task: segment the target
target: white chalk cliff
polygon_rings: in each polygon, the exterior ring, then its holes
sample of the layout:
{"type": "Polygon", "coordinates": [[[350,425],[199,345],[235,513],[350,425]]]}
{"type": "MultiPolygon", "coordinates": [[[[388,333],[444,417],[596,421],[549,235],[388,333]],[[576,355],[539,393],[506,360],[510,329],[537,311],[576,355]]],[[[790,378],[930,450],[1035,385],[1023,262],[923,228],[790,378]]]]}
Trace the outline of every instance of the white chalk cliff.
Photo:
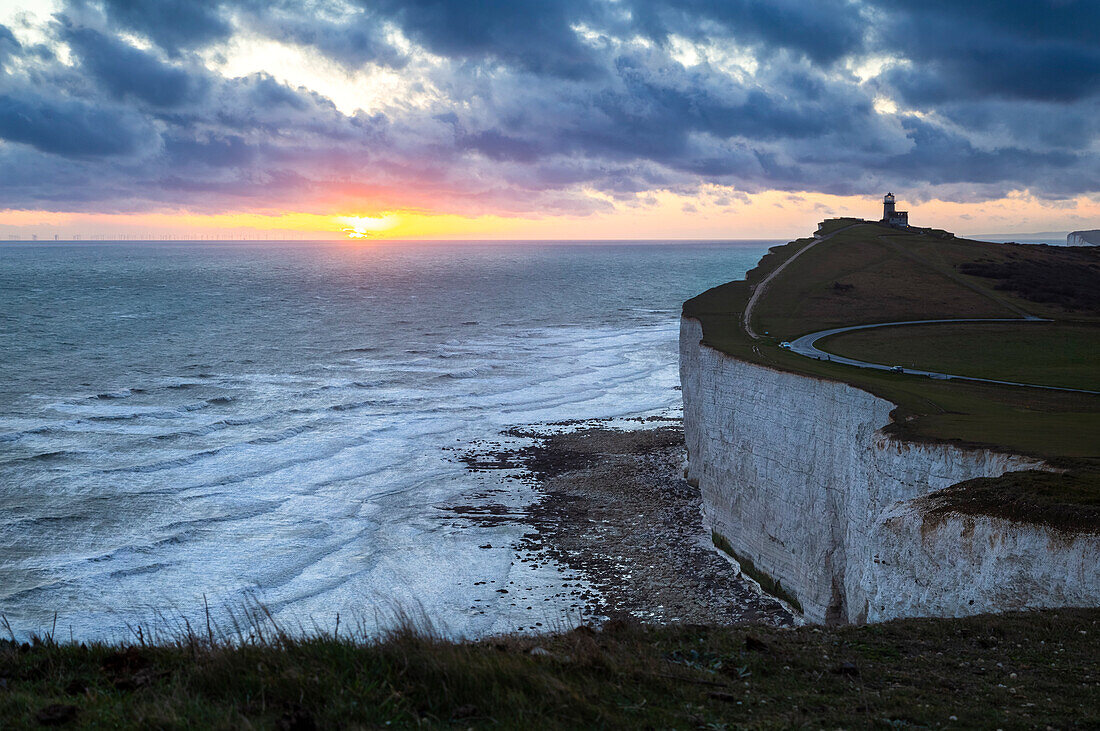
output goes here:
{"type": "Polygon", "coordinates": [[[1100,245],[1100,230],[1089,230],[1085,231],[1078,231],[1070,232],[1067,236],[1067,245],[1074,246],[1100,245]]]}
{"type": "Polygon", "coordinates": [[[894,404],[846,384],[780,371],[734,358],[702,344],[701,323],[686,317],[681,320],[680,365],[689,479],[699,482],[707,525],[727,539],[736,553],[747,558],[798,600],[808,621],[832,623],[871,622],[911,616],[957,616],[1025,608],[1100,605],[1100,535],[1062,532],[1045,526],[972,515],[932,515],[929,494],[968,479],[1043,467],[1033,459],[986,450],[901,441],[881,431],[889,423],[894,404]]]}

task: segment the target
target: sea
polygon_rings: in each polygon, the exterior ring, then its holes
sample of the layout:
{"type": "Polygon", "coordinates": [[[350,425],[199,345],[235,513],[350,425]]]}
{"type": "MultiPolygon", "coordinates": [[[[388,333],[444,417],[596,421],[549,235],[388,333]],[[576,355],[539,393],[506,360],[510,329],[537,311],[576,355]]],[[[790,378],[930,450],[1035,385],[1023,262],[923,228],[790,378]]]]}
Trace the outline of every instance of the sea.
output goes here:
{"type": "Polygon", "coordinates": [[[679,416],[677,333],[681,302],[705,289],[744,275],[776,241],[616,243],[448,243],[112,242],[0,244],[0,615],[17,637],[49,632],[61,640],[126,639],[194,627],[241,628],[244,614],[260,610],[287,631],[338,631],[339,621],[369,636],[409,616],[455,638],[562,626],[578,620],[576,596],[560,586],[585,582],[551,560],[520,564],[515,549],[530,526],[472,520],[452,508],[487,499],[521,508],[538,497],[530,482],[469,470],[459,457],[468,448],[509,440],[504,431],[583,420],[679,416]]]}

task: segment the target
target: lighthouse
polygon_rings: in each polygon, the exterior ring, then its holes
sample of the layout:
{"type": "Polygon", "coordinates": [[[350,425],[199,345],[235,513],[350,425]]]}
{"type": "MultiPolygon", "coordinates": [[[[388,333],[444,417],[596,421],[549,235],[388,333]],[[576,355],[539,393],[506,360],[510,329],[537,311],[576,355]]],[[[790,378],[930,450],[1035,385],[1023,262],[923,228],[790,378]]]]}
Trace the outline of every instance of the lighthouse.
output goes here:
{"type": "Polygon", "coordinates": [[[897,211],[895,207],[896,200],[893,192],[889,192],[884,196],[883,203],[883,208],[884,212],[881,222],[891,226],[903,228],[908,227],[908,216],[907,211],[897,211]]]}

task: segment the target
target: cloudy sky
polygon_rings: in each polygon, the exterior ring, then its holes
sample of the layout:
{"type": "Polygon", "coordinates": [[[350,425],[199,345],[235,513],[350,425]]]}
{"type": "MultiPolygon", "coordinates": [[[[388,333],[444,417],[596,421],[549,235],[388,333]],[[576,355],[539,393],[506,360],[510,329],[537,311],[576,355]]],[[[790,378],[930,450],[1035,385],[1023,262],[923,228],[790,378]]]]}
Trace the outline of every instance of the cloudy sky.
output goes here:
{"type": "Polygon", "coordinates": [[[85,234],[338,236],[345,227],[384,237],[642,238],[795,236],[831,215],[875,216],[887,188],[896,193],[914,222],[968,233],[1100,228],[1100,2],[1085,0],[156,0],[0,0],[0,234],[85,234]]]}

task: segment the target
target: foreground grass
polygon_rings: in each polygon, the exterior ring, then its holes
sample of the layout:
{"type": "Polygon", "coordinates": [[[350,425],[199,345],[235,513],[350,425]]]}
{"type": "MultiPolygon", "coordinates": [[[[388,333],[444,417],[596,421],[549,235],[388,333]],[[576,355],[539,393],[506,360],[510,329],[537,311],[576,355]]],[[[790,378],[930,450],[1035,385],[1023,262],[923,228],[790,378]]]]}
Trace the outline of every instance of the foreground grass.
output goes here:
{"type": "Polygon", "coordinates": [[[473,643],[451,643],[407,631],[367,644],[332,638],[292,639],[235,647],[183,641],[167,647],[0,644],[0,724],[5,728],[35,728],[43,724],[93,727],[204,728],[484,727],[519,728],[603,727],[698,728],[763,727],[1001,728],[1096,727],[1100,724],[1100,610],[1063,610],[952,620],[906,620],[859,628],[782,630],[763,627],[650,627],[614,622],[599,632],[587,628],[541,637],[514,636],[473,643]]]}

